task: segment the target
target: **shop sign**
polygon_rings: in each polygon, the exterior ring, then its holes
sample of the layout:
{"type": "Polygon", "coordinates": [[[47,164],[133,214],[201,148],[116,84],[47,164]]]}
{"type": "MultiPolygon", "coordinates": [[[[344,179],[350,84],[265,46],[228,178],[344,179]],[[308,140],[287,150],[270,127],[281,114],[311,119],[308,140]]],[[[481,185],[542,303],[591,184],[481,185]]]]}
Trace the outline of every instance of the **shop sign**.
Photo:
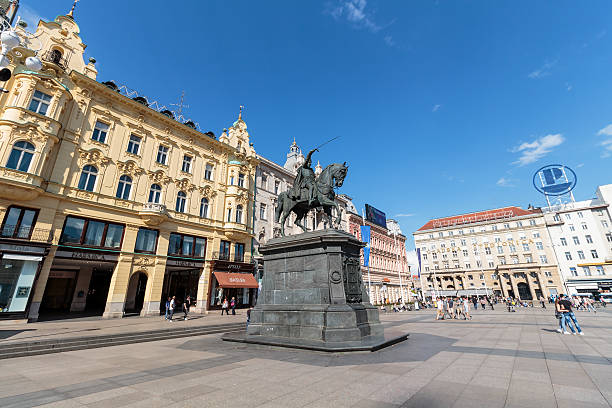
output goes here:
{"type": "Polygon", "coordinates": [[[166,263],[167,266],[174,266],[190,268],[201,268],[205,265],[204,264],[203,262],[194,261],[190,260],[172,259],[169,258],[166,263]]]}
{"type": "Polygon", "coordinates": [[[23,253],[30,253],[43,254],[45,250],[45,248],[32,246],[22,245],[0,244],[0,251],[7,251],[23,253]]]}
{"type": "Polygon", "coordinates": [[[254,266],[253,264],[232,262],[227,261],[215,260],[214,263],[213,269],[218,271],[241,272],[253,272],[254,266]]]}
{"type": "Polygon", "coordinates": [[[533,184],[537,191],[547,196],[558,196],[570,193],[576,185],[577,179],[576,173],[570,168],[563,165],[555,164],[545,166],[536,171],[533,177],[533,184]]]}
{"type": "Polygon", "coordinates": [[[116,255],[107,254],[95,252],[65,251],[57,251],[55,257],[58,258],[64,258],[78,260],[82,261],[97,262],[118,262],[118,256],[116,255]]]}

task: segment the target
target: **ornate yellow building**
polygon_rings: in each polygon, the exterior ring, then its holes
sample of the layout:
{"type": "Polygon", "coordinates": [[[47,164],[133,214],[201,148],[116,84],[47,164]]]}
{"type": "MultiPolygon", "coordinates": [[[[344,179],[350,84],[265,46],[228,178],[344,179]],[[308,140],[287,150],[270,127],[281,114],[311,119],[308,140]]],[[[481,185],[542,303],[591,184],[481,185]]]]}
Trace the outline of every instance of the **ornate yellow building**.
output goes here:
{"type": "Polygon", "coordinates": [[[201,133],[191,122],[183,123],[174,119],[171,111],[159,112],[149,107],[144,98],[130,98],[119,92],[115,84],[98,82],[95,61],[84,64],[83,53],[85,48],[71,12],[52,21],[39,23],[35,36],[42,46],[39,55],[44,62],[41,72],[28,71],[23,62],[32,53],[20,46],[9,52],[11,79],[3,86],[9,91],[0,95],[0,218],[2,222],[0,238],[0,318],[37,320],[39,315],[87,311],[110,317],[121,317],[129,313],[158,315],[168,296],[176,296],[179,302],[188,295],[195,300],[195,309],[201,312],[216,306],[222,296],[236,296],[240,304],[251,305],[254,295],[251,256],[253,198],[255,169],[258,162],[241,115],[218,139],[211,133],[201,133]]]}

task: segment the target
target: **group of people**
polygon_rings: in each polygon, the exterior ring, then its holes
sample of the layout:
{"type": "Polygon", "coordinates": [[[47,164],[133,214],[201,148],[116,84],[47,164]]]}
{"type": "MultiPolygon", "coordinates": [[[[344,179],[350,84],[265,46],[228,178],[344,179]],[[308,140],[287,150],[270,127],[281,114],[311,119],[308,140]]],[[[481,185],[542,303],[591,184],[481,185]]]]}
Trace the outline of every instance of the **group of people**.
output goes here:
{"type": "Polygon", "coordinates": [[[560,294],[555,301],[555,314],[560,323],[557,332],[565,334],[570,334],[567,330],[568,326],[574,336],[577,334],[581,335],[585,335],[581,328],[572,309],[573,305],[572,299],[564,294],[560,294]]]}
{"type": "Polygon", "coordinates": [[[231,301],[230,299],[229,303],[227,297],[225,297],[222,302],[221,307],[221,315],[225,314],[229,316],[229,309],[231,309],[232,313],[232,315],[236,315],[235,309],[237,305],[237,303],[235,297],[231,297],[231,301]]]}
{"type": "MultiPolygon", "coordinates": [[[[437,300],[436,303],[437,309],[436,320],[444,320],[447,316],[451,319],[456,319],[471,320],[472,316],[470,314],[470,300],[466,297],[446,297],[437,300]]],[[[478,305],[475,301],[473,305],[478,305]]]]}
{"type": "MultiPolygon", "coordinates": [[[[165,315],[164,320],[171,322],[173,321],[173,317],[176,309],[177,309],[177,305],[176,296],[171,296],[173,297],[168,297],[165,306],[165,315]]],[[[191,299],[188,295],[184,300],[182,304],[182,310],[184,314],[183,319],[186,321],[188,317],[189,309],[191,305],[191,299]]]]}

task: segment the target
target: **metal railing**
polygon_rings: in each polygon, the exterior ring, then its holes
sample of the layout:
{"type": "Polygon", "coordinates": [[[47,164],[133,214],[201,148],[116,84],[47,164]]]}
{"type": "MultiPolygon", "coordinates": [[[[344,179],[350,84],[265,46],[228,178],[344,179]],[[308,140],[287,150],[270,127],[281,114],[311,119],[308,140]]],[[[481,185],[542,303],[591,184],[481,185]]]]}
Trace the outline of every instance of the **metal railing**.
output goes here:
{"type": "Polygon", "coordinates": [[[234,254],[234,256],[230,256],[229,253],[223,252],[213,252],[212,257],[213,260],[229,261],[243,263],[251,263],[253,262],[253,258],[249,256],[245,255],[241,256],[234,254]]]}
{"type": "Polygon", "coordinates": [[[27,240],[41,242],[52,242],[52,230],[48,229],[44,229],[27,227],[20,227],[13,225],[4,225],[0,232],[0,238],[10,239],[27,240]]]}
{"type": "Polygon", "coordinates": [[[43,61],[50,62],[56,65],[65,70],[67,69],[68,64],[66,58],[62,56],[59,52],[54,51],[56,50],[51,50],[42,54],[41,58],[43,61]]]}
{"type": "Polygon", "coordinates": [[[156,203],[144,203],[142,209],[142,211],[152,212],[161,213],[167,213],[167,208],[165,205],[156,203]]]}

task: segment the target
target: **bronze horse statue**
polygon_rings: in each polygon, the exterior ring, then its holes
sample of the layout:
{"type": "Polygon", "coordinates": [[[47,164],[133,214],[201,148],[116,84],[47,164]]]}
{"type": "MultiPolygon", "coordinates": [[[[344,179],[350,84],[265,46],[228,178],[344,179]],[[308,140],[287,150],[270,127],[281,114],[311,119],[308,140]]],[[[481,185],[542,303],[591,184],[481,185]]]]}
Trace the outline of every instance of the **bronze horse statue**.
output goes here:
{"type": "Polygon", "coordinates": [[[296,200],[291,198],[287,192],[280,193],[278,197],[278,204],[275,210],[275,220],[280,223],[282,236],[285,236],[284,229],[284,224],[286,219],[292,212],[296,214],[296,218],[295,223],[306,233],[306,228],[302,223],[302,221],[309,211],[316,208],[321,207],[329,220],[335,228],[339,227],[341,219],[339,206],[335,201],[335,195],[334,187],[341,187],[348,171],[348,167],[344,161],[344,164],[335,163],[327,166],[316,179],[315,183],[315,198],[310,205],[309,200],[304,198],[307,194],[301,194],[302,199],[296,200]],[[335,208],[338,215],[334,223],[332,220],[332,208],[335,208]]]}

